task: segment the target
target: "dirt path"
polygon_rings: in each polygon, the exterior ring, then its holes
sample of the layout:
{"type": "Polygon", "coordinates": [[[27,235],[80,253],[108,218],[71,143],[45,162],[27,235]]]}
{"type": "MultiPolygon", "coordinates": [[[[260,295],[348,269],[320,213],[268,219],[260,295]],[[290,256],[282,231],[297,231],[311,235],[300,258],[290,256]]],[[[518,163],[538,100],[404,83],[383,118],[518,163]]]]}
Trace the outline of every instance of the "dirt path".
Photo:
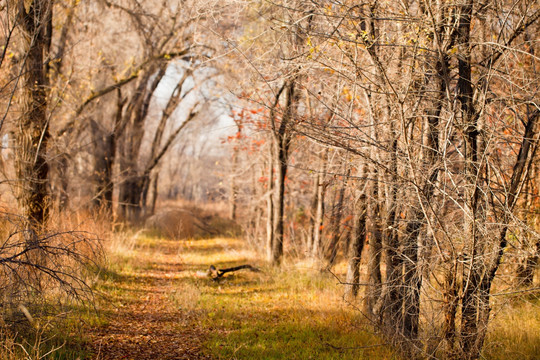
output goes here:
{"type": "Polygon", "coordinates": [[[89,329],[90,345],[94,360],[126,359],[141,360],[194,359],[210,359],[201,353],[204,331],[197,324],[197,314],[193,311],[188,311],[178,308],[171,299],[171,294],[179,288],[181,273],[187,270],[180,260],[177,248],[160,244],[157,246],[146,246],[135,250],[135,261],[127,267],[130,271],[122,271],[114,276],[109,288],[104,288],[105,297],[101,307],[104,324],[89,329]]]}
{"type": "Polygon", "coordinates": [[[368,329],[362,328],[361,317],[355,309],[344,305],[341,285],[337,284],[334,277],[304,266],[298,269],[289,265],[282,271],[265,267],[264,261],[240,239],[228,238],[216,238],[188,241],[178,241],[141,236],[131,244],[120,243],[118,249],[111,248],[111,263],[108,270],[102,274],[98,289],[104,296],[98,304],[105,322],[87,328],[93,355],[86,359],[110,360],[114,359],[151,360],[188,359],[193,360],[214,358],[252,360],[316,359],[321,360],[398,359],[390,348],[379,346],[383,342],[368,329]],[[211,263],[222,269],[249,263],[260,268],[261,272],[243,270],[227,274],[218,282],[211,281],[203,274],[211,263]]]}

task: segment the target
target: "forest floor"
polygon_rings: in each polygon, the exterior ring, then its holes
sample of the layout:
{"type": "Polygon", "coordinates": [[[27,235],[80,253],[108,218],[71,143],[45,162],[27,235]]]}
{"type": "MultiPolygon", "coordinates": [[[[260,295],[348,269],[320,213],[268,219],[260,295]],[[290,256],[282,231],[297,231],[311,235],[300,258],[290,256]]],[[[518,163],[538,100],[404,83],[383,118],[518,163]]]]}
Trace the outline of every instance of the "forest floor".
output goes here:
{"type": "Polygon", "coordinates": [[[97,287],[100,321],[93,321],[85,330],[91,359],[131,359],[135,360],[160,359],[391,359],[398,357],[363,325],[361,314],[341,298],[343,290],[332,275],[314,271],[307,265],[285,265],[281,271],[265,267],[263,262],[239,240],[222,238],[182,241],[139,235],[115,243],[110,250],[112,254],[107,269],[102,271],[97,287]],[[240,271],[228,274],[217,283],[204,274],[210,265],[222,268],[246,263],[261,267],[261,272],[240,271]]]}
{"type": "MultiPolygon", "coordinates": [[[[344,288],[331,273],[318,271],[312,264],[298,260],[286,262],[278,269],[268,267],[262,259],[240,239],[220,238],[197,240],[172,240],[140,233],[136,235],[121,235],[107,245],[108,261],[95,284],[97,312],[89,312],[82,322],[86,324],[81,339],[87,349],[78,355],[58,358],[107,360],[118,359],[145,360],[194,359],[399,359],[398,355],[370,330],[356,304],[347,303],[342,297],[344,288]],[[249,263],[259,268],[261,272],[242,270],[227,274],[217,282],[205,275],[210,265],[225,268],[249,263]]],[[[497,297],[499,303],[493,313],[499,313],[492,323],[484,354],[486,359],[539,359],[540,302],[537,298],[520,299],[497,297]]],[[[342,263],[334,270],[337,276],[342,277],[345,269],[342,263]]]]}
{"type": "Polygon", "coordinates": [[[88,329],[93,358],[106,360],[111,359],[132,359],[136,360],[157,359],[207,359],[201,352],[202,343],[205,333],[198,321],[200,314],[196,311],[182,308],[175,303],[172,295],[181,289],[181,277],[191,269],[179,259],[178,252],[178,244],[162,241],[153,245],[148,240],[134,244],[121,255],[117,254],[112,258],[108,269],[102,274],[103,280],[98,287],[99,294],[102,295],[100,303],[100,315],[104,321],[100,325],[88,329]]]}

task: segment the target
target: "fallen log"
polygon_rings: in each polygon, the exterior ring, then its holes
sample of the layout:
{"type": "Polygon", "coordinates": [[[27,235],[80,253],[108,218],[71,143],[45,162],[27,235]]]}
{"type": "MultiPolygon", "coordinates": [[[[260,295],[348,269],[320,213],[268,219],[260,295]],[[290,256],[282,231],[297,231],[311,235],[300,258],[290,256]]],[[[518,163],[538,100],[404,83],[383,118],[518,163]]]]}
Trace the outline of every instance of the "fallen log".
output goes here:
{"type": "Polygon", "coordinates": [[[243,265],[242,265],[234,267],[222,269],[218,269],[213,265],[211,265],[207,273],[209,277],[210,277],[214,280],[216,280],[222,277],[227,273],[236,271],[244,269],[248,269],[251,271],[255,272],[259,272],[261,271],[257,268],[251,265],[247,264],[243,265]]]}

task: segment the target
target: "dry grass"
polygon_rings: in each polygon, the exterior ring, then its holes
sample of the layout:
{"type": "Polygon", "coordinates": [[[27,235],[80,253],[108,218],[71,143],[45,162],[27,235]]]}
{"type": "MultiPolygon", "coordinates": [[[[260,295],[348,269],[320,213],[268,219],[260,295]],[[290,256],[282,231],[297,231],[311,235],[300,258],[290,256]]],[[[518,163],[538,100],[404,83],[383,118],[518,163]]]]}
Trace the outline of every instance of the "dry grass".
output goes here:
{"type": "MultiPolygon", "coordinates": [[[[317,263],[288,258],[281,269],[272,269],[239,238],[219,238],[180,240],[155,236],[145,231],[111,233],[111,224],[98,220],[91,214],[80,213],[61,223],[58,229],[77,229],[99,238],[106,256],[97,263],[100,272],[97,276],[86,271],[86,281],[94,286],[106,302],[114,299],[115,306],[123,306],[126,302],[139,300],[135,296],[154,280],[167,285],[166,300],[160,309],[173,309],[189,315],[195,322],[190,326],[205,329],[205,353],[217,359],[398,359],[398,355],[378,337],[370,331],[359,311],[342,300],[343,288],[330,273],[320,273],[317,263]],[[238,265],[248,263],[263,269],[261,273],[242,271],[230,274],[217,283],[201,275],[212,264],[220,268],[238,265]]],[[[25,333],[14,331],[10,326],[0,326],[0,359],[58,359],[93,358],[85,352],[85,339],[79,332],[80,316],[93,327],[101,326],[108,321],[71,303],[63,302],[71,308],[62,317],[40,316],[30,307],[31,313],[41,325],[36,327],[26,320],[20,311],[14,312],[25,325],[25,333]]],[[[540,352],[540,300],[532,296],[524,298],[498,297],[484,355],[488,359],[538,359],[540,352]]],[[[57,291],[50,291],[46,301],[52,301],[61,294],[57,291]]],[[[343,276],[345,268],[341,262],[335,269],[337,275],[343,276]]],[[[80,250],[90,256],[94,251],[89,247],[80,250]]]]}
{"type": "Polygon", "coordinates": [[[484,356],[489,359],[499,360],[529,360],[540,359],[540,292],[526,296],[510,296],[505,299],[500,299],[495,306],[494,313],[494,317],[490,325],[489,333],[485,343],[484,356]]]}
{"type": "Polygon", "coordinates": [[[1,256],[5,260],[0,268],[1,276],[0,296],[2,297],[0,336],[3,345],[0,349],[0,359],[72,359],[85,352],[82,348],[79,331],[80,327],[80,317],[87,313],[85,309],[93,302],[92,283],[95,279],[94,270],[103,258],[101,239],[110,231],[108,225],[96,220],[94,213],[51,214],[49,228],[42,234],[38,234],[37,247],[27,250],[28,244],[22,235],[20,217],[3,211],[0,227],[2,242],[1,256]],[[25,261],[18,261],[21,255],[25,261]]]}
{"type": "Polygon", "coordinates": [[[204,204],[200,207],[190,203],[176,202],[178,203],[170,203],[169,206],[163,208],[147,219],[145,223],[146,228],[155,236],[173,239],[193,239],[206,238],[225,235],[232,236],[237,236],[241,232],[239,226],[224,215],[224,209],[219,205],[204,204]]]}
{"type": "Polygon", "coordinates": [[[227,203],[223,201],[219,202],[198,203],[182,199],[173,200],[167,199],[159,200],[158,208],[162,209],[169,208],[182,208],[191,211],[195,213],[199,213],[203,215],[207,215],[212,214],[224,218],[228,218],[228,211],[229,207],[227,203]]]}

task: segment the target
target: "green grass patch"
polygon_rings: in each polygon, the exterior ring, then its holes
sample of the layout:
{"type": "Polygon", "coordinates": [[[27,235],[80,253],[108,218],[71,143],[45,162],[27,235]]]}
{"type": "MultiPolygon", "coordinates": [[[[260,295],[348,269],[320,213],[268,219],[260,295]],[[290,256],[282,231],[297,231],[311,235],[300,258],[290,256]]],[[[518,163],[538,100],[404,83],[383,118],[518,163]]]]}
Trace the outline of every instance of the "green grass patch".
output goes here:
{"type": "Polygon", "coordinates": [[[341,298],[343,289],[330,274],[320,274],[318,270],[289,267],[279,270],[264,266],[264,262],[250,259],[239,242],[223,240],[218,242],[208,240],[185,246],[190,251],[183,254],[183,260],[203,271],[208,264],[214,264],[219,268],[249,263],[263,269],[260,273],[243,270],[226,276],[218,282],[208,279],[182,278],[179,291],[171,297],[179,307],[199,310],[202,328],[210,329],[205,346],[209,356],[219,359],[398,359],[397,355],[366,327],[360,313],[346,305],[341,298]]]}
{"type": "Polygon", "coordinates": [[[280,319],[270,327],[267,321],[256,321],[246,326],[241,325],[236,329],[231,330],[212,336],[208,343],[211,353],[219,359],[355,359],[390,359],[395,357],[390,352],[382,350],[378,346],[362,348],[361,344],[369,344],[377,341],[374,337],[362,331],[349,331],[331,324],[313,324],[298,321],[297,319],[289,320],[280,319]]]}

